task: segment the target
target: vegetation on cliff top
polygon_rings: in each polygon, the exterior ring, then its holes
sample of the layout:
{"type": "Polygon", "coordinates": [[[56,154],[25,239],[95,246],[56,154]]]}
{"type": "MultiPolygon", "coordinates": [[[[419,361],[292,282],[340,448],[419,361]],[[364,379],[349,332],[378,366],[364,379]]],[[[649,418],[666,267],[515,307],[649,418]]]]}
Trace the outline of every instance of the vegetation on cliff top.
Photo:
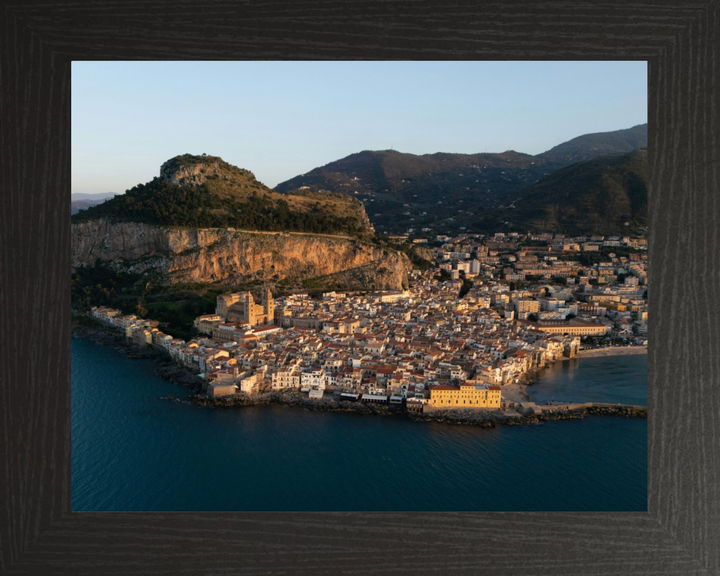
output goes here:
{"type": "Polygon", "coordinates": [[[169,172],[173,172],[186,167],[197,165],[204,165],[217,164],[227,171],[237,171],[248,174],[249,172],[236,167],[226,162],[219,157],[204,154],[200,155],[183,154],[172,158],[163,164],[163,169],[169,172]]]}
{"type": "Polygon", "coordinates": [[[219,158],[210,156],[194,156],[186,154],[174,158],[163,164],[162,175],[145,184],[140,184],[123,194],[73,215],[71,220],[76,223],[105,217],[113,221],[129,221],[168,226],[179,226],[203,228],[228,227],[257,230],[323,233],[339,233],[360,236],[366,233],[368,222],[361,203],[354,199],[331,193],[304,193],[293,195],[278,194],[257,181],[252,173],[231,165],[219,158]],[[197,185],[177,186],[170,181],[182,168],[197,166],[197,185]]]}
{"type": "Polygon", "coordinates": [[[204,228],[233,227],[241,229],[279,231],[294,231],[320,233],[344,233],[354,235],[362,233],[363,227],[358,218],[350,216],[338,216],[318,201],[307,211],[293,210],[284,198],[275,199],[252,193],[245,199],[233,202],[210,193],[205,184],[193,187],[177,187],[159,178],[156,178],[147,184],[140,184],[127,192],[104,203],[82,211],[72,217],[72,222],[81,222],[101,218],[107,218],[114,221],[142,222],[156,225],[204,228]]]}

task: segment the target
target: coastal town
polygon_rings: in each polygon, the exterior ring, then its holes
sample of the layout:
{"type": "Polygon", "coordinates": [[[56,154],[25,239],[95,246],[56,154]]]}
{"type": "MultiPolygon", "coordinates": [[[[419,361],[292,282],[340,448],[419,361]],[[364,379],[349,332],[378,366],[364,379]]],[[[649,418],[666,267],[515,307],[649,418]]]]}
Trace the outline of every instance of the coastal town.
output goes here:
{"type": "MultiPolygon", "coordinates": [[[[17,429],[16,404],[29,401],[33,431],[13,436],[12,458],[28,461],[28,442],[66,407],[71,411],[71,431],[51,435],[54,448],[69,438],[72,457],[61,471],[72,468],[69,500],[72,513],[328,514],[510,514],[648,512],[648,445],[657,431],[658,403],[678,407],[678,394],[657,389],[659,359],[669,366],[665,388],[678,389],[678,364],[650,333],[650,307],[666,299],[655,293],[656,214],[648,191],[658,192],[656,140],[647,115],[647,62],[446,62],[271,62],[268,66],[251,62],[81,62],[73,64],[72,194],[64,214],[53,214],[53,223],[69,216],[70,257],[60,283],[32,281],[26,299],[11,298],[19,316],[41,291],[69,288],[70,348],[70,400],[57,367],[65,358],[42,360],[47,347],[38,340],[14,362],[31,377],[9,382],[10,431],[17,429]],[[178,89],[178,78],[192,79],[192,87],[178,89]]],[[[298,529],[266,531],[270,545],[292,551],[294,571],[331,572],[342,556],[351,572],[475,567],[454,557],[458,538],[440,523],[419,546],[399,547],[385,537],[383,553],[356,550],[354,528],[335,530],[327,559],[316,545],[328,532],[321,525],[296,549],[298,529]],[[438,547],[450,550],[449,559],[436,560],[438,547]]],[[[543,543],[518,560],[515,537],[485,564],[497,570],[515,556],[518,566],[548,565],[543,543]]],[[[252,526],[231,551],[244,568],[262,543],[252,526]]],[[[223,571],[234,563],[223,547],[209,557],[223,571]]],[[[276,553],[261,568],[273,572],[276,553]]],[[[197,536],[217,548],[218,538],[197,536]]]]}
{"type": "Polygon", "coordinates": [[[514,233],[489,236],[462,234],[455,237],[437,236],[433,253],[437,267],[411,272],[407,289],[359,294],[328,292],[312,299],[308,293],[294,293],[275,299],[269,289],[264,287],[258,303],[249,291],[218,295],[215,314],[198,316],[193,324],[198,336],[187,342],[162,332],[156,322],[103,307],[92,307],[91,317],[123,333],[131,343],[163,349],[173,360],[202,379],[202,397],[209,399],[256,395],[272,391],[293,390],[315,400],[332,393],[340,400],[383,404],[414,412],[454,409],[502,410],[520,414],[547,409],[533,404],[525,392],[525,385],[538,370],[553,362],[575,357],[582,349],[620,345],[639,347],[647,346],[647,257],[644,238],[567,237],[556,234],[521,235],[514,233]],[[604,250],[608,259],[591,264],[581,256],[604,250]],[[629,254],[621,257],[608,249],[629,254]]]}

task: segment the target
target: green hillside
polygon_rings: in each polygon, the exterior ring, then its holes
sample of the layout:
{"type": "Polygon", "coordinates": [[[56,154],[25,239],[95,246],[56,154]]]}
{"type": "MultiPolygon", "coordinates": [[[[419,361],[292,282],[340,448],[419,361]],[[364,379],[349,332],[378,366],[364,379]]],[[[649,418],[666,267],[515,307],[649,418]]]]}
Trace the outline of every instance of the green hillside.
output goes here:
{"type": "Polygon", "coordinates": [[[275,189],[280,192],[291,193],[301,190],[328,190],[352,196],[362,201],[372,222],[378,230],[393,233],[405,232],[410,228],[428,227],[437,232],[479,222],[502,225],[499,214],[509,199],[520,190],[571,164],[603,155],[622,154],[647,146],[647,124],[625,130],[581,136],[537,156],[508,151],[501,153],[465,154],[443,153],[416,155],[391,150],[359,152],[317,168],[280,184],[275,189]]]}
{"type": "Polygon", "coordinates": [[[291,193],[300,190],[329,190],[353,196],[363,201],[370,220],[381,231],[400,232],[412,226],[438,225],[459,214],[472,212],[500,204],[506,195],[539,179],[550,172],[532,156],[511,151],[500,154],[440,154],[416,155],[387,150],[383,151],[364,151],[347,157],[280,184],[275,188],[281,192],[291,193]]]}
{"type": "Polygon", "coordinates": [[[647,150],[639,150],[629,154],[600,157],[559,170],[546,178],[518,192],[504,208],[497,213],[498,220],[510,222],[515,230],[547,231],[574,234],[611,234],[634,233],[647,225],[647,150]]]}
{"type": "Polygon", "coordinates": [[[640,149],[647,148],[648,142],[648,124],[641,124],[628,129],[609,132],[597,133],[583,135],[554,147],[538,156],[543,162],[564,167],[575,163],[606,155],[612,155],[628,153],[640,149]]]}
{"type": "Polygon", "coordinates": [[[194,156],[185,154],[174,158],[163,164],[160,176],[145,184],[139,184],[126,192],[99,205],[85,209],[72,216],[73,223],[100,218],[109,218],[116,221],[131,221],[167,226],[195,227],[199,228],[228,227],[243,229],[280,231],[284,230],[320,233],[342,233],[358,235],[368,232],[368,222],[362,204],[356,200],[343,195],[328,193],[302,193],[290,195],[281,195],[257,181],[251,172],[233,166],[216,157],[208,156],[194,156]]]}

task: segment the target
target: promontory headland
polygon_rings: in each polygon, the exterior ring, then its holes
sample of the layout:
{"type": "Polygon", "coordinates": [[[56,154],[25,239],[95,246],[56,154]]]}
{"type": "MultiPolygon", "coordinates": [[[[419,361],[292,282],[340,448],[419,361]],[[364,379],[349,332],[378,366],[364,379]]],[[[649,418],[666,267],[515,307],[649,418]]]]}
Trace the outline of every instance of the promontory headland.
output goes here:
{"type": "Polygon", "coordinates": [[[73,304],[78,324],[73,333],[120,346],[131,356],[160,359],[159,375],[193,387],[192,403],[219,407],[280,404],[311,409],[381,414],[403,413],[413,420],[462,423],[484,426],[533,423],[545,419],[574,418],[590,414],[647,415],[644,407],[601,404],[536,405],[526,389],[543,367],[568,358],[647,352],[647,257],[645,236],[568,236],[550,233],[434,234],[432,228],[409,229],[407,235],[389,236],[375,232],[360,201],[347,195],[314,190],[280,194],[257,182],[251,172],[232,166],[217,157],[182,155],[163,163],[159,178],[73,216],[73,304]]]}

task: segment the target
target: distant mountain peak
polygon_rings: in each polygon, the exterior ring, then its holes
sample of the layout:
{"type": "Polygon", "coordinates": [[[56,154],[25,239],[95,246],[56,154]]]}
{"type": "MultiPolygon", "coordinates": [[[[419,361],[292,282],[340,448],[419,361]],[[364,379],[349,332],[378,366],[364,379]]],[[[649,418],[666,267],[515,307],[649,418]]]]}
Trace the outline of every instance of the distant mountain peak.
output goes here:
{"type": "Polygon", "coordinates": [[[558,145],[537,156],[545,162],[554,162],[565,166],[604,155],[627,154],[637,149],[646,148],[648,139],[647,128],[647,123],[637,125],[627,129],[605,132],[600,132],[582,135],[558,145]]]}
{"type": "Polygon", "coordinates": [[[498,215],[513,223],[516,228],[541,232],[563,232],[581,234],[637,232],[637,228],[647,226],[647,149],[639,149],[628,153],[596,157],[558,170],[534,184],[518,191],[514,200],[514,209],[510,211],[506,209],[498,215]]]}

